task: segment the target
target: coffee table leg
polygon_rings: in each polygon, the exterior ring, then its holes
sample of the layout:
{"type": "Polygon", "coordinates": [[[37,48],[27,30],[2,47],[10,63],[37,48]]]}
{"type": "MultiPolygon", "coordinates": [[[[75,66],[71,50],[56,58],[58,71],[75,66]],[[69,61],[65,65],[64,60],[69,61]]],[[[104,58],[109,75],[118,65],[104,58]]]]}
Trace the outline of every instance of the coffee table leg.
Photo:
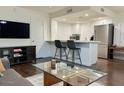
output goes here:
{"type": "Polygon", "coordinates": [[[52,75],[51,75],[48,73],[44,72],[44,86],[50,86],[57,83],[61,81],[61,80],[52,75]]]}

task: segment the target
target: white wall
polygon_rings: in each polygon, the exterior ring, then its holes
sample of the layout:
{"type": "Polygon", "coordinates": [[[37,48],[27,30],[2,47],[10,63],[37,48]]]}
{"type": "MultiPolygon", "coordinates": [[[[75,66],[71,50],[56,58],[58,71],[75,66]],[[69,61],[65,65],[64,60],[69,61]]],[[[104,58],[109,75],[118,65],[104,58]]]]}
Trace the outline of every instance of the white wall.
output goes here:
{"type": "Polygon", "coordinates": [[[52,21],[52,24],[51,29],[52,27],[51,33],[52,31],[51,36],[51,40],[68,40],[70,36],[71,34],[72,36],[72,25],[68,23],[64,23],[55,21],[52,21]]]}
{"type": "MultiPolygon", "coordinates": [[[[114,40],[114,44],[116,44],[118,46],[124,47],[124,14],[120,15],[119,15],[115,18],[113,18],[114,23],[115,25],[115,29],[114,40]]],[[[115,53],[114,58],[124,60],[124,52],[119,51],[118,53],[117,51],[114,53],[114,55],[115,53]]]]}
{"type": "Polygon", "coordinates": [[[114,19],[115,29],[115,34],[114,38],[115,36],[114,40],[115,42],[114,43],[119,46],[124,46],[124,17],[122,16],[121,15],[118,19],[114,19]]]}
{"type": "Polygon", "coordinates": [[[57,37],[56,39],[60,39],[61,37],[61,40],[68,40],[69,39],[71,34],[72,34],[72,30],[71,32],[72,28],[71,30],[71,24],[58,22],[58,26],[57,37]]]}
{"type": "Polygon", "coordinates": [[[94,33],[94,27],[95,23],[91,22],[83,23],[72,23],[74,24],[60,22],[54,21],[52,21],[52,24],[51,29],[52,27],[51,33],[52,31],[51,37],[52,35],[51,40],[59,39],[60,40],[68,40],[71,35],[74,34],[80,34],[81,35],[80,40],[90,40],[90,38],[94,33]]]}
{"type": "Polygon", "coordinates": [[[35,11],[24,9],[25,8],[15,7],[0,7],[0,20],[5,20],[12,21],[23,22],[30,23],[30,39],[0,39],[0,47],[13,46],[19,46],[32,45],[36,45],[36,55],[37,57],[41,57],[43,54],[42,50],[43,51],[42,47],[44,42],[44,40],[48,39],[48,34],[49,32],[47,28],[48,28],[48,23],[49,19],[47,14],[43,13],[33,12],[35,11]]]}
{"type": "Polygon", "coordinates": [[[51,20],[51,40],[55,41],[54,40],[56,39],[58,28],[58,22],[53,20],[51,20]]]}
{"type": "Polygon", "coordinates": [[[74,24],[72,26],[72,32],[75,34],[80,34],[81,35],[80,40],[90,40],[90,38],[93,34],[94,30],[93,29],[93,24],[88,22],[89,23],[82,23],[78,24],[80,23],[74,24]]]}
{"type": "Polygon", "coordinates": [[[81,24],[77,24],[79,23],[75,24],[72,24],[72,29],[71,27],[72,32],[71,30],[72,33],[70,34],[81,34],[81,24]]]}
{"type": "Polygon", "coordinates": [[[63,40],[67,40],[71,38],[69,37],[73,34],[81,34],[81,40],[87,40],[85,39],[89,40],[93,33],[93,25],[90,23],[76,24],[77,23],[73,24],[67,23],[59,22],[52,20],[52,22],[51,29],[52,27],[51,33],[52,31],[51,36],[51,40],[57,40],[55,39],[63,40]]]}

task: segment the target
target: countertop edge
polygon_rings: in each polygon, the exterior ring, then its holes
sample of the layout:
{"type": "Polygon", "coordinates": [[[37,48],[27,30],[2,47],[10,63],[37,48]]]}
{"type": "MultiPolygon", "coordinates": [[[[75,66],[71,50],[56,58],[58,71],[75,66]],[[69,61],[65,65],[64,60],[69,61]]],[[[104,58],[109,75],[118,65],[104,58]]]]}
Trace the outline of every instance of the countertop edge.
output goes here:
{"type": "MultiPolygon", "coordinates": [[[[75,41],[75,43],[100,43],[100,41],[75,41]]],[[[48,42],[55,42],[53,41],[45,41],[48,42]]],[[[68,41],[63,41],[63,40],[60,42],[66,42],[68,41]]]]}

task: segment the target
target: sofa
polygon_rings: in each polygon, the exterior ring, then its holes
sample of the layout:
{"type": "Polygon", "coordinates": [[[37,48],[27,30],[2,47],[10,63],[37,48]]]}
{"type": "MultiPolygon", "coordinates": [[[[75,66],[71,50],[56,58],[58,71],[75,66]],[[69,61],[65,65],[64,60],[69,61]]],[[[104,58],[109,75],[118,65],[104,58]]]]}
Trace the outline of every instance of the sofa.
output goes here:
{"type": "Polygon", "coordinates": [[[7,58],[3,58],[1,59],[3,66],[4,64],[4,66],[6,70],[6,71],[3,72],[4,76],[2,77],[0,77],[0,86],[32,86],[32,85],[29,81],[24,78],[18,73],[13,69],[10,68],[10,64],[8,59],[7,58]]]}

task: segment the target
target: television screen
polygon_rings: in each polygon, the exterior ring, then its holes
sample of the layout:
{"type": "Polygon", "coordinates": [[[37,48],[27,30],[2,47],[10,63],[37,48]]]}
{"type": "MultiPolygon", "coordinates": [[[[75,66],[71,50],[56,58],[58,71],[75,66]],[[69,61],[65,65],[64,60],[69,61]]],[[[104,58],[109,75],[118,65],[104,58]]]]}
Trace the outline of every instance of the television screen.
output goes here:
{"type": "Polygon", "coordinates": [[[0,38],[30,38],[30,33],[29,32],[30,28],[30,24],[28,23],[14,22],[10,21],[0,20],[0,38]]]}

